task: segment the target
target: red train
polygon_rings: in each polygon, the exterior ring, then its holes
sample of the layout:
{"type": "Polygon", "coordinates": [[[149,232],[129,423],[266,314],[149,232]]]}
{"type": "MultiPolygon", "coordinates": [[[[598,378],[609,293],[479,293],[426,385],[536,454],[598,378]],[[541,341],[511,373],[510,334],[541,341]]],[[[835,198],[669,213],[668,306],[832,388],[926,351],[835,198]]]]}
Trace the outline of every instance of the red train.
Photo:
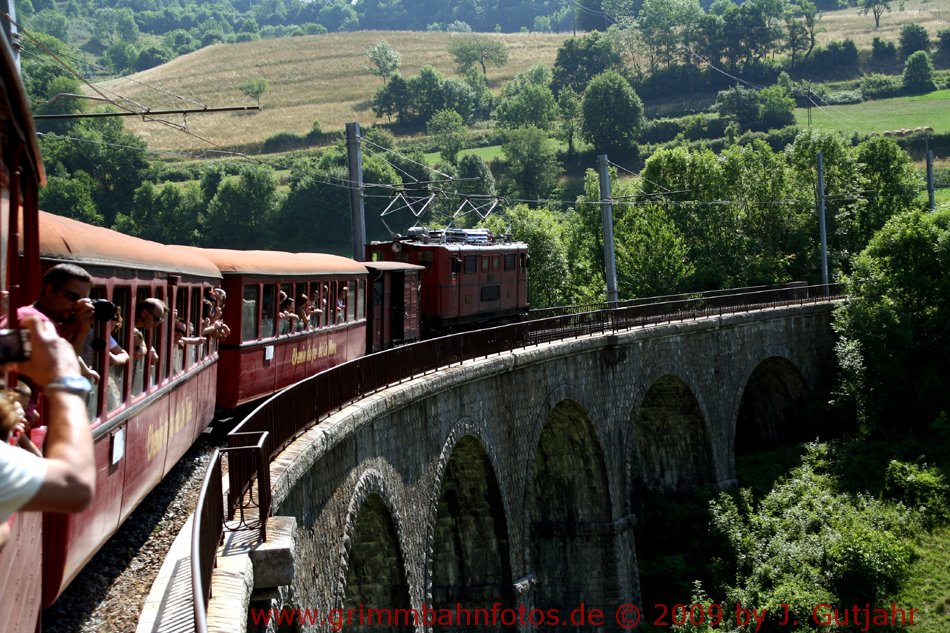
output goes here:
{"type": "MultiPolygon", "coordinates": [[[[514,319],[526,311],[526,247],[477,230],[416,234],[413,238],[368,246],[369,263],[329,255],[234,251],[162,245],[37,211],[37,188],[44,178],[31,118],[5,38],[1,38],[3,93],[0,97],[2,213],[2,287],[11,293],[8,310],[37,298],[42,270],[61,262],[77,263],[93,276],[92,297],[112,301],[124,319],[96,323],[95,339],[114,342],[128,350],[135,348],[135,304],[150,296],[165,301],[172,314],[152,330],[142,329],[145,344],[157,353],[122,365],[112,363],[104,345],[90,344],[82,356],[102,376],[88,402],[97,466],[97,491],[92,506],[76,515],[17,513],[10,540],[0,553],[0,616],[4,631],[35,631],[41,606],[50,604],[223,409],[230,412],[330,366],[400,343],[494,319],[514,319]],[[220,340],[180,346],[179,337],[199,333],[206,323],[202,299],[217,286],[227,291],[223,315],[231,334],[220,340]],[[283,298],[305,298],[315,310],[294,312],[283,298]]],[[[33,435],[41,443],[42,428],[33,435]]]]}

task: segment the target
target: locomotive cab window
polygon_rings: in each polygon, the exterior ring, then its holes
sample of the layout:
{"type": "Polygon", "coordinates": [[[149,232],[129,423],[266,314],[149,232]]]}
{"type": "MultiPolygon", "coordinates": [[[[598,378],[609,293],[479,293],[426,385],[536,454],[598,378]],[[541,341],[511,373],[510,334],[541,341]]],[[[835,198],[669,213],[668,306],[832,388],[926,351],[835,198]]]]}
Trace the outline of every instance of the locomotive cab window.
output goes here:
{"type": "Polygon", "coordinates": [[[506,254],[504,260],[504,271],[508,272],[516,269],[516,255],[512,254],[506,254]]]}
{"type": "Polygon", "coordinates": [[[464,270],[465,274],[473,274],[478,272],[477,265],[477,255],[466,255],[464,258],[464,270]]]}
{"type": "Polygon", "coordinates": [[[451,276],[456,277],[460,272],[462,268],[462,260],[458,257],[453,256],[451,259],[451,276]]]}

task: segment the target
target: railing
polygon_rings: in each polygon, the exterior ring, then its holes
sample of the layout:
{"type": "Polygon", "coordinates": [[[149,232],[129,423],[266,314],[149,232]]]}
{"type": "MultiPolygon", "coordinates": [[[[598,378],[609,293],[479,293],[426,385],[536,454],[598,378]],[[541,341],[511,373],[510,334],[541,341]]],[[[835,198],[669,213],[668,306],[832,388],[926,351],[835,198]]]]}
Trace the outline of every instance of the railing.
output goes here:
{"type": "Polygon", "coordinates": [[[269,433],[245,433],[231,432],[228,437],[228,448],[214,450],[198,498],[192,528],[191,571],[195,630],[199,633],[207,633],[207,603],[211,596],[211,577],[218,548],[225,530],[248,529],[259,529],[261,541],[266,539],[266,519],[270,514],[271,493],[270,478],[270,455],[263,452],[269,433]],[[225,453],[229,456],[228,470],[229,484],[226,508],[223,497],[222,464],[225,453]],[[245,513],[257,508],[257,519],[249,518],[245,513]],[[228,523],[236,514],[238,518],[232,523],[228,523]]]}
{"type": "Polygon", "coordinates": [[[269,461],[293,440],[322,419],[365,396],[440,368],[487,356],[552,341],[630,329],[660,323],[783,306],[823,302],[843,296],[841,284],[809,286],[797,283],[776,287],[756,287],[640,299],[621,303],[609,310],[602,303],[595,310],[579,311],[575,308],[554,308],[555,315],[508,325],[432,339],[371,354],[337,366],[310,377],[275,394],[254,410],[229,434],[229,490],[226,512],[222,510],[221,455],[216,452],[203,484],[195,515],[192,556],[196,632],[204,633],[205,610],[210,591],[210,577],[216,549],[225,529],[244,527],[260,528],[263,536],[270,509],[269,461]],[[245,509],[258,507],[258,521],[245,521],[245,509]],[[241,517],[233,525],[225,526],[225,515],[229,519],[237,514],[241,517]]]}

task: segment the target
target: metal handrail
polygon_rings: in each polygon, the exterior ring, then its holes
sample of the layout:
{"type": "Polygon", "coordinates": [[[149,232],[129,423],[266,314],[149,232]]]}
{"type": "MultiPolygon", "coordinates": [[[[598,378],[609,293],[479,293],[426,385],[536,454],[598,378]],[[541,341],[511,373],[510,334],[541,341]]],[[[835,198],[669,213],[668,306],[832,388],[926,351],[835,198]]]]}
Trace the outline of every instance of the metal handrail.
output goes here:
{"type": "MultiPolygon", "coordinates": [[[[228,437],[257,434],[259,451],[239,451],[229,448],[229,494],[226,515],[230,517],[245,507],[237,501],[250,495],[256,473],[260,507],[270,507],[269,462],[287,445],[318,422],[356,400],[406,380],[410,380],[440,368],[491,355],[554,341],[651,325],[767,308],[825,302],[842,297],[842,284],[814,285],[790,284],[783,286],[753,287],[641,299],[620,303],[614,308],[599,306],[592,310],[565,309],[559,314],[491,328],[440,337],[375,353],[335,366],[288,387],[267,399],[240,422],[228,437]]],[[[209,582],[212,563],[198,555],[199,530],[211,531],[204,507],[212,495],[207,480],[213,474],[209,468],[196,512],[193,540],[193,582],[209,582]]],[[[201,633],[207,596],[195,587],[195,629],[201,633]]],[[[221,539],[223,519],[218,522],[215,544],[221,539]]],[[[266,527],[266,515],[262,509],[259,514],[260,528],[266,527]]],[[[211,590],[205,583],[201,589],[206,592],[211,590]]]]}

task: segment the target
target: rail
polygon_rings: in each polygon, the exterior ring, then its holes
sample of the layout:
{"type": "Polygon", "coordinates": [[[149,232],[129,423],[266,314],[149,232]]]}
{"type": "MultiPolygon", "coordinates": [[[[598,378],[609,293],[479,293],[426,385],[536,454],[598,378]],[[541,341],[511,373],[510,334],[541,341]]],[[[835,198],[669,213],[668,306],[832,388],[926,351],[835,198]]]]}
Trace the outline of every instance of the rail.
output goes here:
{"type": "Polygon", "coordinates": [[[782,286],[745,288],[648,298],[619,303],[611,309],[600,303],[592,311],[571,307],[550,309],[553,314],[513,324],[432,339],[363,356],[310,377],[279,392],[254,409],[229,435],[229,448],[214,454],[198,499],[192,545],[192,578],[195,601],[195,626],[197,633],[206,633],[206,607],[210,594],[210,578],[216,550],[225,531],[242,527],[260,528],[263,536],[270,509],[269,462],[292,441],[316,423],[357,400],[388,387],[464,361],[549,342],[657,324],[774,307],[819,303],[842,297],[841,284],[807,286],[800,282],[782,286]],[[224,451],[228,453],[229,491],[226,507],[222,499],[221,466],[224,451]],[[247,521],[244,512],[256,506],[257,521],[247,521]],[[239,519],[228,523],[237,514],[239,519]]]}

